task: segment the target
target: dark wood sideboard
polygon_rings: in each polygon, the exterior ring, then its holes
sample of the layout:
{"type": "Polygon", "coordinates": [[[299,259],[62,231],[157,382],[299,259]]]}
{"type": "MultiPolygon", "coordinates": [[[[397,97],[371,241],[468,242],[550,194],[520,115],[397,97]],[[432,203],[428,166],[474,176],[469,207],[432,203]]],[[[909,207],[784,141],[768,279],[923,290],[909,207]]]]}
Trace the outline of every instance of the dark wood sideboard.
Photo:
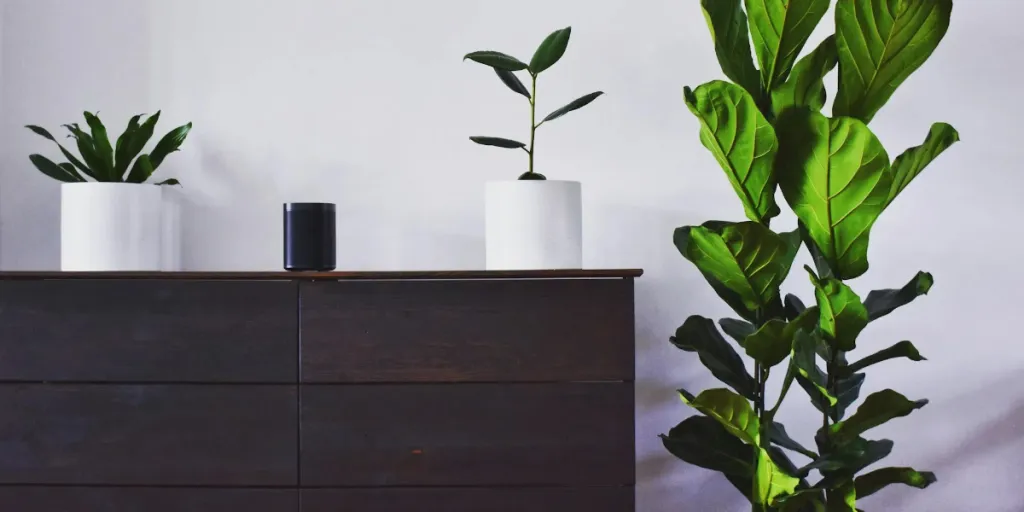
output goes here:
{"type": "Polygon", "coordinates": [[[0,273],[0,512],[630,512],[634,510],[634,326],[633,281],[640,271],[312,273],[0,273]]]}

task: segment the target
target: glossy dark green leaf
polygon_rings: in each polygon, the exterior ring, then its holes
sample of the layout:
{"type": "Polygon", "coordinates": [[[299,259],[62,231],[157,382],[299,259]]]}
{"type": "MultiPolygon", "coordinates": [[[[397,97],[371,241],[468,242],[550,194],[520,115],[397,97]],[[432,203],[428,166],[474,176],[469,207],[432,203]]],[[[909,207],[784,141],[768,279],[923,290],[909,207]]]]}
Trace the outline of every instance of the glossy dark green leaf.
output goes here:
{"type": "Polygon", "coordinates": [[[779,302],[779,286],[789,272],[794,255],[785,240],[761,224],[753,221],[710,227],[701,226],[679,228],[676,233],[676,244],[683,256],[696,265],[703,274],[711,277],[739,296],[746,308],[750,310],[767,307],[771,301],[779,302]]]}
{"type": "Polygon", "coordinates": [[[868,270],[867,252],[871,228],[883,210],[891,184],[888,155],[880,142],[864,123],[851,118],[830,119],[819,113],[806,110],[790,109],[776,123],[780,146],[776,168],[780,168],[779,184],[787,201],[826,260],[837,278],[845,280],[857,278],[868,270]]]}
{"type": "Polygon", "coordinates": [[[799,453],[813,459],[818,457],[816,453],[806,448],[790,437],[783,424],[774,421],[767,424],[765,436],[766,434],[771,442],[779,446],[799,453]]]}
{"type": "Polygon", "coordinates": [[[748,336],[754,333],[756,330],[755,326],[749,322],[731,318],[724,318],[719,320],[719,324],[724,332],[742,346],[748,336]]]}
{"type": "Polygon", "coordinates": [[[791,322],[785,322],[779,319],[771,319],[763,325],[757,331],[746,338],[742,344],[747,354],[766,367],[770,368],[782,362],[793,351],[794,339],[799,330],[812,331],[818,320],[818,312],[816,307],[804,312],[791,322]]]}
{"type": "Polygon", "coordinates": [[[118,138],[115,147],[115,175],[123,177],[127,171],[137,153],[129,155],[129,153],[132,148],[132,139],[140,127],[139,122],[143,114],[139,114],[134,116],[130,119],[126,128],[118,138]]]}
{"type": "Polygon", "coordinates": [[[701,121],[700,141],[710,151],[726,174],[744,208],[747,218],[755,222],[766,223],[781,212],[775,201],[776,181],[774,162],[778,148],[778,141],[774,130],[757,106],[753,97],[741,87],[725,81],[713,81],[702,85],[692,92],[689,88],[684,88],[684,98],[689,110],[701,121]]]}
{"type": "Polygon", "coordinates": [[[951,125],[944,123],[937,123],[932,126],[926,139],[922,145],[910,148],[896,158],[891,165],[892,182],[887,200],[886,206],[892,203],[895,199],[909,184],[915,178],[935,159],[951,146],[960,140],[959,134],[951,125]]]}
{"type": "Polygon", "coordinates": [[[758,445],[760,441],[759,421],[748,399],[743,397],[728,389],[722,388],[716,388],[703,391],[695,397],[684,390],[679,390],[680,396],[684,402],[705,415],[718,421],[730,434],[751,445],[758,445]]]}
{"type": "Polygon", "coordinates": [[[787,294],[784,300],[784,304],[787,320],[791,321],[799,316],[807,308],[800,298],[792,294],[787,294]]]}
{"type": "Polygon", "coordinates": [[[925,406],[929,402],[925,400],[912,401],[897,392],[889,389],[870,394],[852,416],[831,426],[831,435],[832,439],[846,440],[853,439],[868,430],[883,424],[893,419],[909,415],[913,411],[925,406]]]}
{"type": "Polygon", "coordinates": [[[123,144],[128,147],[124,148],[125,162],[135,160],[128,175],[124,180],[133,183],[143,183],[148,179],[149,175],[145,173],[144,164],[140,164],[135,158],[140,154],[154,134],[155,127],[159,120],[162,112],[158,111],[146,119],[131,135],[130,139],[126,139],[123,144]]]}
{"type": "Polygon", "coordinates": [[[858,437],[836,445],[832,451],[822,453],[822,456],[800,469],[799,474],[806,475],[812,470],[820,470],[825,479],[818,487],[823,487],[826,483],[832,486],[854,475],[864,468],[882,459],[890,454],[894,443],[890,440],[871,441],[858,437]]]}
{"type": "Polygon", "coordinates": [[[528,65],[509,55],[495,51],[476,51],[468,54],[464,56],[464,60],[468,59],[488,66],[493,68],[511,71],[517,71],[527,69],[528,65]]]}
{"type": "Polygon", "coordinates": [[[542,123],[556,119],[565,115],[566,114],[579,109],[589,104],[604,93],[600,91],[596,91],[576,99],[564,106],[557,109],[546,116],[542,121],[542,123]]]}
{"type": "Polygon", "coordinates": [[[161,186],[180,186],[180,182],[176,179],[171,178],[173,179],[167,179],[163,181],[156,183],[156,185],[161,186]]]}
{"type": "Polygon", "coordinates": [[[818,340],[805,330],[798,330],[794,337],[792,358],[793,366],[796,372],[796,380],[808,393],[812,400],[820,410],[827,410],[836,404],[837,399],[828,392],[827,385],[827,375],[817,366],[816,347],[818,340]]]}
{"type": "Polygon", "coordinates": [[[856,346],[856,340],[860,333],[868,324],[868,311],[857,295],[849,286],[837,279],[818,279],[811,270],[806,268],[814,285],[818,307],[820,311],[819,326],[825,337],[839,349],[845,351],[853,350],[856,346]]]}
{"type": "Polygon", "coordinates": [[[839,90],[833,109],[834,115],[853,117],[868,123],[902,83],[927,60],[943,38],[948,28],[953,0],[837,0],[835,13],[839,59],[839,90]]]}
{"type": "Polygon", "coordinates": [[[94,179],[98,181],[111,181],[109,174],[104,172],[105,164],[98,155],[95,149],[93,140],[90,134],[82,130],[76,122],[70,124],[62,125],[71,133],[71,137],[76,140],[76,146],[86,167],[90,169],[93,174],[94,179]]]}
{"type": "Polygon", "coordinates": [[[875,320],[885,316],[900,307],[910,303],[918,297],[927,294],[930,290],[934,283],[934,277],[928,272],[918,272],[912,280],[899,289],[888,289],[871,291],[864,302],[870,320],[875,320]]]}
{"type": "Polygon", "coordinates": [[[827,95],[824,83],[825,76],[834,69],[838,61],[837,51],[834,36],[828,36],[814,51],[797,62],[787,80],[772,90],[772,110],[776,117],[780,116],[786,109],[797,107],[805,107],[815,111],[821,111],[826,102],[827,95]]]}
{"type": "Polygon", "coordinates": [[[747,18],[741,6],[742,0],[701,0],[702,9],[713,40],[718,61],[723,72],[728,78],[750,93],[753,98],[758,99],[763,95],[759,74],[753,63],[747,18]]]}
{"type": "Polygon", "coordinates": [[[792,494],[800,483],[800,479],[787,474],[775,464],[766,450],[758,447],[758,457],[754,483],[754,502],[765,506],[774,504],[778,497],[792,494]]]}
{"type": "Polygon", "coordinates": [[[922,361],[927,359],[919,353],[917,348],[909,341],[902,341],[878,352],[877,352],[841,369],[839,375],[846,377],[871,365],[888,360],[898,358],[905,358],[915,361],[922,361]]]}
{"type": "Polygon", "coordinates": [[[157,144],[149,156],[154,170],[159,167],[168,154],[178,151],[192,128],[192,122],[176,128],[164,136],[157,144]]]}
{"type": "Polygon", "coordinates": [[[96,179],[96,177],[92,170],[61,144],[56,139],[50,132],[39,126],[30,125],[26,127],[35,133],[55,143],[59,148],[62,153],[74,166],[79,171],[83,174],[91,178],[96,179]]]}
{"type": "Polygon", "coordinates": [[[857,373],[849,377],[838,381],[836,387],[836,393],[837,403],[829,415],[833,421],[839,421],[843,419],[847,410],[859,397],[860,391],[867,375],[863,373],[857,373]]]}
{"type": "Polygon", "coordinates": [[[676,331],[675,336],[670,339],[673,345],[685,351],[697,353],[701,361],[717,379],[734,389],[743,396],[752,399],[756,388],[756,382],[746,369],[742,360],[733,348],[719,333],[712,320],[699,316],[691,316],[676,331]]]}
{"type": "Polygon", "coordinates": [[[481,136],[473,136],[469,139],[477,144],[510,149],[516,149],[525,148],[526,144],[509,139],[495,137],[481,136]]]}
{"type": "Polygon", "coordinates": [[[534,75],[539,74],[552,66],[560,60],[564,54],[570,39],[571,31],[571,26],[555,31],[548,35],[534,53],[529,65],[530,70],[534,75]]]}
{"type": "Polygon", "coordinates": [[[148,180],[155,170],[153,166],[149,155],[145,154],[138,157],[134,164],[128,177],[127,182],[132,183],[144,183],[148,180]]]}
{"type": "MultiPolygon", "coordinates": [[[[753,460],[754,448],[744,443],[730,433],[717,421],[708,417],[696,415],[686,419],[670,430],[668,434],[659,436],[668,451],[685,462],[707,469],[731,475],[745,476],[749,480],[753,472],[753,460]]],[[[752,488],[747,486],[746,493],[752,488]]]]}
{"type": "Polygon", "coordinates": [[[861,498],[869,496],[892,484],[902,484],[920,489],[924,489],[937,481],[935,474],[931,472],[920,472],[908,467],[889,467],[876,470],[856,478],[855,483],[857,496],[861,498]]]}
{"type": "Polygon", "coordinates": [[[76,175],[68,173],[66,169],[43,156],[38,154],[33,154],[28,157],[33,165],[41,172],[45,175],[56,180],[67,183],[81,182],[83,180],[76,175]]]}
{"type": "Polygon", "coordinates": [[[114,179],[114,152],[109,139],[106,128],[97,116],[89,112],[84,112],[83,114],[90,129],[94,147],[97,155],[103,164],[103,169],[93,169],[99,175],[103,175],[107,177],[108,181],[118,181],[114,179]]]}
{"type": "Polygon", "coordinates": [[[746,0],[745,5],[750,24],[750,30],[761,71],[761,83],[765,90],[770,91],[785,81],[808,38],[829,8],[830,0],[746,0]]]}
{"type": "Polygon", "coordinates": [[[511,71],[499,68],[494,68],[494,70],[501,81],[511,90],[528,98],[532,98],[530,92],[514,73],[511,71]]]}

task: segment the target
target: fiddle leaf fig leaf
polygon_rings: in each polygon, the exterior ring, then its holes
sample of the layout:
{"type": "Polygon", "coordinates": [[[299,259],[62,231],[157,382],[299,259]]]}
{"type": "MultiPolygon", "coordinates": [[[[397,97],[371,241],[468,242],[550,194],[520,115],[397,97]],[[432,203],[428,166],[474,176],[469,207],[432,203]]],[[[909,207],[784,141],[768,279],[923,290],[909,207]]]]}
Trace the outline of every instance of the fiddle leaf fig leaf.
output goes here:
{"type": "Polygon", "coordinates": [[[819,410],[828,410],[837,403],[837,399],[831,395],[827,388],[827,375],[817,366],[816,353],[817,339],[806,331],[800,330],[795,334],[792,357],[793,366],[796,371],[796,380],[807,392],[819,410]]]}
{"type": "Polygon", "coordinates": [[[748,219],[764,224],[779,214],[780,210],[775,201],[777,179],[774,173],[774,162],[778,148],[778,141],[774,130],[757,106],[753,97],[741,87],[724,81],[712,81],[692,91],[688,88],[684,88],[684,97],[689,110],[701,121],[700,141],[713,155],[726,174],[742,203],[748,219]]]}
{"type": "Polygon", "coordinates": [[[882,459],[890,454],[894,443],[890,440],[869,441],[860,436],[837,445],[834,449],[828,452],[799,470],[799,475],[804,476],[812,470],[820,470],[825,479],[818,487],[824,487],[826,483],[834,485],[838,481],[846,480],[864,468],[882,459]]]}
{"type": "Polygon", "coordinates": [[[814,51],[797,62],[787,80],[772,90],[772,109],[776,117],[780,116],[786,109],[797,107],[806,107],[814,111],[821,111],[825,104],[827,97],[824,82],[825,76],[835,68],[838,61],[838,57],[834,36],[828,36],[814,51]]]}
{"type": "Polygon", "coordinates": [[[891,168],[892,182],[887,200],[886,206],[892,203],[895,199],[909,184],[917,176],[935,159],[951,146],[960,140],[959,134],[951,125],[943,123],[937,123],[932,126],[926,139],[922,145],[908,149],[894,160],[891,168]]]}
{"type": "Polygon", "coordinates": [[[860,333],[868,324],[868,311],[857,295],[849,286],[837,279],[818,279],[810,268],[806,268],[815,287],[815,293],[820,314],[819,325],[827,340],[833,343],[836,348],[843,351],[853,350],[856,346],[856,340],[860,333]]]}
{"type": "Polygon", "coordinates": [[[783,424],[774,421],[766,425],[766,434],[769,438],[771,442],[779,446],[796,452],[813,459],[817,458],[818,454],[806,448],[790,437],[783,424]]]}
{"type": "Polygon", "coordinates": [[[704,391],[695,397],[683,390],[679,391],[681,397],[684,402],[707,416],[716,420],[732,435],[750,445],[758,445],[760,441],[759,422],[756,414],[747,399],[730,390],[722,388],[717,388],[704,391]]]}
{"type": "Polygon", "coordinates": [[[762,448],[758,448],[758,456],[755,480],[755,503],[763,505],[773,505],[778,497],[792,494],[800,483],[800,479],[787,474],[777,466],[770,456],[768,451],[762,448]]]}
{"type": "Polygon", "coordinates": [[[777,167],[782,170],[778,178],[785,198],[804,226],[808,235],[820,252],[837,278],[847,280],[863,275],[868,269],[867,253],[870,230],[884,208],[891,184],[888,157],[883,146],[863,122],[850,118],[829,119],[821,114],[807,110],[789,110],[776,123],[780,145],[777,167]]]}
{"type": "Polygon", "coordinates": [[[753,447],[744,443],[730,433],[717,421],[708,417],[695,415],[683,421],[669,431],[668,435],[661,435],[662,442],[669,452],[684,461],[697,466],[731,475],[743,476],[750,478],[753,473],[753,447]]]}
{"type": "Polygon", "coordinates": [[[905,358],[915,361],[923,361],[927,359],[921,355],[916,347],[909,341],[902,341],[853,363],[840,369],[839,374],[842,377],[848,377],[860,370],[877,363],[896,358],[905,358]]]}
{"type": "MultiPolygon", "coordinates": [[[[812,404],[820,411],[828,414],[833,421],[839,421],[845,417],[846,410],[859,398],[859,394],[866,377],[865,373],[857,373],[845,379],[839,379],[836,386],[836,403],[834,407],[828,408],[823,400],[815,401],[812,394],[812,404]]],[[[807,391],[810,395],[811,390],[807,391]]]]}
{"type": "Polygon", "coordinates": [[[530,92],[514,73],[505,69],[499,68],[493,68],[500,80],[512,91],[522,95],[529,99],[531,96],[530,92]]]}
{"type": "Polygon", "coordinates": [[[888,289],[871,291],[863,303],[868,312],[869,320],[873,321],[885,316],[900,307],[910,303],[918,297],[927,294],[930,290],[934,283],[934,277],[928,272],[918,272],[914,278],[900,289],[888,289]]]}
{"type": "Polygon", "coordinates": [[[800,298],[792,294],[786,294],[784,301],[785,312],[787,320],[792,320],[798,317],[807,308],[800,298]]]}
{"type": "Polygon", "coordinates": [[[742,223],[680,228],[676,230],[675,241],[682,254],[707,276],[711,277],[738,296],[749,311],[769,307],[771,302],[779,300],[779,286],[788,273],[795,255],[784,239],[766,227],[755,222],[740,222],[742,223]]]}
{"type": "Polygon", "coordinates": [[[761,83],[765,90],[770,91],[786,80],[795,62],[807,40],[830,6],[830,0],[745,0],[746,8],[750,21],[750,30],[761,71],[761,83]]]}
{"type": "Polygon", "coordinates": [[[724,318],[719,320],[719,324],[723,332],[732,338],[742,346],[748,336],[754,333],[756,329],[754,325],[746,321],[730,318],[724,318]]]}
{"type": "Polygon", "coordinates": [[[876,470],[856,478],[855,483],[856,495],[861,498],[869,496],[892,484],[902,484],[920,489],[924,489],[937,481],[935,474],[931,472],[920,472],[908,467],[889,467],[876,470]]]}
{"type": "Polygon", "coordinates": [[[535,52],[530,62],[529,67],[530,71],[535,75],[540,73],[549,68],[559,61],[566,51],[569,41],[571,33],[571,26],[555,31],[548,35],[535,52]]]}
{"type": "Polygon", "coordinates": [[[464,60],[471,60],[496,69],[500,69],[508,71],[519,71],[527,68],[528,65],[509,55],[495,51],[476,51],[468,54],[464,56],[464,60]]]}
{"type": "Polygon", "coordinates": [[[837,0],[835,14],[839,55],[839,90],[833,109],[834,115],[858,118],[866,123],[880,110],[899,86],[929,58],[947,32],[952,8],[952,0],[837,0]]]}
{"type": "Polygon", "coordinates": [[[816,307],[804,311],[797,319],[788,323],[778,319],[770,320],[754,333],[748,336],[742,344],[749,356],[770,368],[782,362],[793,350],[794,338],[799,330],[811,331],[818,320],[818,312],[816,307]]]}
{"type": "Polygon", "coordinates": [[[826,512],[824,495],[821,489],[810,488],[795,491],[792,495],[784,497],[780,497],[780,507],[779,512],[826,512]]]}
{"type": "Polygon", "coordinates": [[[729,386],[745,397],[753,399],[756,387],[756,382],[746,369],[742,360],[733,348],[719,333],[712,320],[699,316],[691,316],[677,330],[671,341],[676,347],[688,352],[696,352],[704,366],[708,368],[717,379],[729,386]]]}
{"type": "Polygon", "coordinates": [[[897,392],[887,389],[869,395],[854,414],[847,419],[830,426],[831,434],[834,439],[845,440],[853,439],[870,429],[883,424],[890,420],[908,415],[914,411],[923,407],[927,404],[927,400],[912,401],[897,392]]]}
{"type": "Polygon", "coordinates": [[[741,0],[701,0],[702,9],[713,40],[718,61],[723,72],[731,81],[738,84],[755,98],[762,98],[762,92],[759,74],[753,63],[748,28],[747,17],[741,6],[741,0]]]}

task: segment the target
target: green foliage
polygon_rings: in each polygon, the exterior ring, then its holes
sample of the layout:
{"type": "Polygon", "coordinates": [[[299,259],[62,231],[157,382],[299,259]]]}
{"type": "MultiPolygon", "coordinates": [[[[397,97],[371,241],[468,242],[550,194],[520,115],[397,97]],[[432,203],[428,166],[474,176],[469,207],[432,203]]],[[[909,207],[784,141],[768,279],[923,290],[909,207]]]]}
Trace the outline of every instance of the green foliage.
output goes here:
{"type": "MultiPolygon", "coordinates": [[[[112,147],[107,129],[96,113],[84,112],[84,117],[89,128],[88,133],[76,123],[63,125],[69,132],[68,138],[73,138],[82,158],[77,157],[66,148],[46,129],[32,125],[26,127],[34,133],[55,143],[68,162],[58,164],[38,154],[30,155],[30,160],[39,171],[52,178],[65,183],[93,181],[108,182],[146,183],[169,154],[178,151],[192,128],[192,123],[177,127],[161,139],[150,154],[140,154],[152,137],[160,115],[159,111],[139,125],[142,115],[133,116],[123,132],[112,147]]],[[[177,179],[166,179],[156,185],[180,185],[177,179]]]]}
{"type": "Polygon", "coordinates": [[[564,56],[571,36],[571,26],[555,31],[548,35],[534,52],[529,64],[505,53],[494,51],[476,51],[465,55],[463,60],[470,60],[492,68],[505,86],[515,93],[526,98],[530,106],[530,138],[528,144],[505,138],[486,136],[471,136],[470,140],[481,145],[510,149],[521,149],[528,154],[528,170],[519,176],[519,180],[546,180],[545,176],[535,171],[534,164],[536,133],[540,126],[588,105],[604,93],[600,90],[582,96],[551,112],[541,120],[537,121],[537,84],[540,74],[553,66],[564,56]],[[520,71],[526,71],[530,78],[530,88],[526,86],[515,73],[520,71]]]}
{"type": "Polygon", "coordinates": [[[923,489],[936,481],[935,474],[907,468],[886,468],[862,474],[864,469],[891,454],[893,441],[863,438],[871,429],[925,406],[927,400],[911,400],[890,389],[871,394],[856,407],[869,368],[884,361],[925,361],[915,344],[905,340],[849,362],[867,325],[928,293],[934,282],[932,275],[922,271],[900,288],[871,291],[863,301],[848,281],[867,273],[871,228],[912,180],[960,137],[951,125],[936,122],[922,145],[906,150],[894,160],[868,125],[899,87],[935,50],[948,28],[952,0],[836,0],[835,31],[802,57],[801,52],[831,4],[826,0],[700,0],[721,69],[731,82],[714,80],[684,92],[685,104],[698,120],[700,140],[726,174],[748,222],[712,221],[676,229],[673,240],[680,253],[692,263],[719,297],[741,317],[720,319],[721,330],[743,351],[734,348],[711,319],[691,315],[670,340],[677,348],[695,353],[714,376],[732,389],[714,388],[695,395],[680,389],[680,396],[697,412],[661,437],[668,451],[687,462],[722,473],[750,502],[754,512],[857,512],[857,500],[895,483],[923,489]],[[823,417],[812,450],[791,437],[775,417],[794,382],[802,388],[823,417]],[[807,248],[816,269],[807,268],[816,294],[813,306],[780,290],[801,245],[807,248]],[[768,225],[781,211],[774,198],[778,188],[798,220],[797,230],[775,233],[768,225]],[[825,76],[838,66],[839,85],[831,117],[822,112],[828,99],[825,76]],[[766,384],[773,369],[786,372],[773,407],[766,405],[766,384]],[[790,461],[784,449],[811,459],[799,469],[790,461]],[[740,352],[753,359],[751,375],[740,352]]]}

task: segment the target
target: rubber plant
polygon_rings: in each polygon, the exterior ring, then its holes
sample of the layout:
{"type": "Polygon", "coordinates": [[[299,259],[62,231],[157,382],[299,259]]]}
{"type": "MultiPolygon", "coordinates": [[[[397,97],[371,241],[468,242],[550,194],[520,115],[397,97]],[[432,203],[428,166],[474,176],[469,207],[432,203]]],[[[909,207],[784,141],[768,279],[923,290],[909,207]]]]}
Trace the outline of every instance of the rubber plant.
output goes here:
{"type": "Polygon", "coordinates": [[[740,317],[713,321],[698,315],[689,317],[670,340],[676,347],[694,354],[724,386],[694,394],[680,389],[682,400],[701,414],[687,418],[662,437],[666,449],[685,462],[722,473],[751,503],[752,511],[856,511],[857,501],[895,483],[923,489],[937,480],[934,474],[900,466],[864,471],[890,453],[894,442],[867,438],[872,428],[907,415],[927,404],[889,389],[868,395],[851,415],[869,366],[893,359],[924,360],[913,344],[905,340],[861,358],[850,357],[856,347],[880,347],[859,337],[867,325],[930,291],[933,276],[922,271],[899,289],[872,291],[862,299],[849,282],[867,272],[870,229],[894,200],[941,153],[960,139],[952,125],[935,123],[923,142],[892,159],[868,125],[900,85],[927,60],[947,33],[953,0],[835,0],[835,32],[798,59],[811,34],[832,6],[828,0],[705,0],[701,1],[721,68],[730,81],[712,81],[684,91],[685,103],[700,122],[700,140],[724,170],[743,206],[746,222],[715,221],[676,229],[673,241],[683,256],[695,265],[720,298],[740,317]],[[798,443],[775,418],[794,382],[804,389],[823,416],[813,443],[798,443]],[[807,246],[816,268],[805,267],[816,293],[809,308],[795,295],[782,296],[781,287],[801,246],[807,246]],[[775,198],[778,188],[799,221],[792,231],[772,231],[770,221],[781,212],[775,198]],[[826,102],[825,76],[838,66],[838,89],[829,117],[822,112],[826,102]],[[786,372],[780,389],[770,395],[765,386],[771,372],[786,372]],[[749,366],[719,331],[719,326],[753,362],[749,366]],[[797,465],[790,455],[808,460],[797,465]]]}
{"type": "MultiPolygon", "coordinates": [[[[142,114],[132,117],[125,130],[117,139],[115,145],[111,144],[106,128],[96,113],[83,112],[89,131],[85,131],[76,123],[61,125],[70,132],[67,137],[74,140],[81,158],[68,151],[47,129],[33,125],[25,126],[31,131],[55,143],[68,161],[59,164],[39,154],[30,155],[30,160],[39,171],[56,180],[69,183],[94,181],[99,182],[146,183],[168,155],[179,150],[192,127],[192,123],[177,127],[160,139],[150,153],[140,155],[152,136],[161,115],[159,111],[143,120],[142,114]]],[[[155,184],[160,185],[179,185],[178,179],[167,179],[155,184]]]]}
{"type": "Polygon", "coordinates": [[[547,122],[552,121],[589,104],[604,93],[600,91],[589,93],[553,111],[538,122],[536,113],[537,101],[537,84],[540,74],[550,68],[561,59],[567,48],[571,33],[571,27],[566,27],[549,34],[536,50],[528,64],[507,54],[496,51],[478,51],[467,54],[463,60],[471,60],[492,68],[503,83],[514,92],[526,98],[530,106],[530,121],[529,144],[506,138],[486,136],[473,136],[469,139],[478,144],[508,149],[521,149],[528,154],[528,170],[519,177],[520,180],[546,180],[545,176],[536,172],[534,165],[536,134],[538,128],[547,122]],[[531,88],[527,88],[515,73],[523,71],[528,74],[531,88]]]}

